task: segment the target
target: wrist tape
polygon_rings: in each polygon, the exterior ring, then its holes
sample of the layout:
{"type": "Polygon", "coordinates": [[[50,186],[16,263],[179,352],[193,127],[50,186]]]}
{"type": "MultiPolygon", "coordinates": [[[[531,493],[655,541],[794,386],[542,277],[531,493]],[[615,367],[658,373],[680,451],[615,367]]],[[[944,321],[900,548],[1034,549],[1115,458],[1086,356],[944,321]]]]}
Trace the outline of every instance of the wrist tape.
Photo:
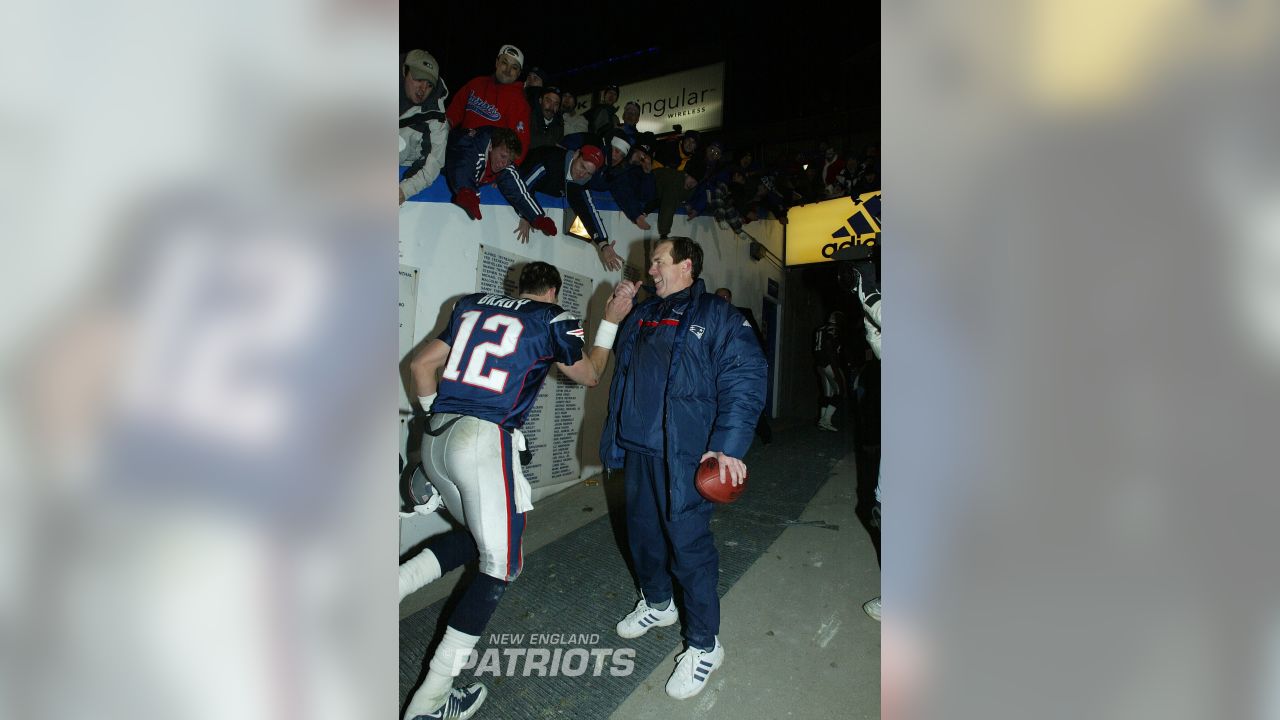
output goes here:
{"type": "Polygon", "coordinates": [[[600,347],[607,349],[612,349],[618,328],[617,324],[602,319],[597,328],[594,345],[600,347]]]}

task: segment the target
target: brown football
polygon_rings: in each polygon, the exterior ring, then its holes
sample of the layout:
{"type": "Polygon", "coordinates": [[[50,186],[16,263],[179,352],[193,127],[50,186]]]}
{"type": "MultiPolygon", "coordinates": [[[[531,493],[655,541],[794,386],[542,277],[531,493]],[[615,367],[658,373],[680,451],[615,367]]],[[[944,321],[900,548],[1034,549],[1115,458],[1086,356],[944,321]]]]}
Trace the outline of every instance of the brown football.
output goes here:
{"type": "Polygon", "coordinates": [[[695,478],[695,484],[700,494],[709,501],[722,504],[734,502],[745,488],[746,478],[745,474],[741,484],[734,486],[726,473],[724,484],[720,482],[719,462],[716,457],[709,457],[699,465],[695,478]]]}

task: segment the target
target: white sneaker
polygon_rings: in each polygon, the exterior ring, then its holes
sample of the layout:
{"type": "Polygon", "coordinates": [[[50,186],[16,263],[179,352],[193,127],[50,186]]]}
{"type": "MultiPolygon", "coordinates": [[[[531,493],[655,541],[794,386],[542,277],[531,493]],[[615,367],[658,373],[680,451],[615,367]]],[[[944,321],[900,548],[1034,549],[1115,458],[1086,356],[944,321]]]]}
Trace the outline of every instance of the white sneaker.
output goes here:
{"type": "Polygon", "coordinates": [[[706,685],[711,673],[723,663],[725,652],[717,636],[714,649],[710,652],[690,647],[677,657],[677,666],[666,685],[666,691],[669,696],[676,699],[685,699],[697,695],[706,685]]]}
{"type": "Polygon", "coordinates": [[[642,596],[633,611],[617,624],[616,628],[617,632],[621,637],[630,639],[642,636],[651,628],[673,625],[679,618],[679,614],[673,600],[668,601],[668,607],[664,610],[657,610],[648,605],[642,596]]]}
{"type": "Polygon", "coordinates": [[[838,428],[830,423],[823,420],[818,420],[817,426],[821,429],[834,432],[838,432],[838,428]]]}
{"type": "Polygon", "coordinates": [[[866,614],[877,622],[881,622],[881,597],[877,596],[863,604],[863,609],[866,614]]]}

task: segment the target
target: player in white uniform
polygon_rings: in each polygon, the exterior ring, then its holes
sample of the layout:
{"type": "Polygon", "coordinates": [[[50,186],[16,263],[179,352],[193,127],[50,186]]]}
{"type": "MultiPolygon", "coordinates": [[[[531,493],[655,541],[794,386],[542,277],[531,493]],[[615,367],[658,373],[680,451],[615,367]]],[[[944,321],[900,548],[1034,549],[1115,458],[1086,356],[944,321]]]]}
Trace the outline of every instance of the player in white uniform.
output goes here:
{"type": "Polygon", "coordinates": [[[433,537],[421,553],[400,566],[400,599],[449,571],[478,558],[480,573],[464,591],[423,680],[406,708],[404,720],[471,717],[481,705],[488,691],[479,683],[453,689],[451,684],[477,643],[506,588],[521,570],[524,515],[531,507],[529,486],[520,469],[519,451],[524,440],[518,432],[553,363],[572,381],[593,388],[605,366],[613,338],[604,329],[625,317],[632,304],[631,293],[622,292],[610,300],[596,345],[584,356],[584,334],[579,320],[555,304],[561,284],[560,272],[545,262],[530,262],[520,274],[518,298],[473,293],[457,302],[446,331],[426,345],[411,362],[413,381],[422,409],[430,414],[421,453],[427,475],[452,515],[467,528],[433,537]]]}

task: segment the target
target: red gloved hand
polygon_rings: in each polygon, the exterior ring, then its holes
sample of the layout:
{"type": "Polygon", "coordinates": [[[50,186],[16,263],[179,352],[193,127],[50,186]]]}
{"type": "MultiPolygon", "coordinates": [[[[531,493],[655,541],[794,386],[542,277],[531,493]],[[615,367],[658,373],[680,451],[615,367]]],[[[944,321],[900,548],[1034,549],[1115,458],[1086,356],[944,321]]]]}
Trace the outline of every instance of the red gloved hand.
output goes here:
{"type": "Polygon", "coordinates": [[[480,203],[477,193],[472,188],[462,188],[458,190],[453,199],[454,203],[463,208],[473,220],[481,220],[480,203]]]}
{"type": "Polygon", "coordinates": [[[558,230],[554,222],[548,216],[544,215],[537,218],[531,223],[532,227],[540,231],[544,234],[550,236],[554,236],[558,234],[558,230]]]}

